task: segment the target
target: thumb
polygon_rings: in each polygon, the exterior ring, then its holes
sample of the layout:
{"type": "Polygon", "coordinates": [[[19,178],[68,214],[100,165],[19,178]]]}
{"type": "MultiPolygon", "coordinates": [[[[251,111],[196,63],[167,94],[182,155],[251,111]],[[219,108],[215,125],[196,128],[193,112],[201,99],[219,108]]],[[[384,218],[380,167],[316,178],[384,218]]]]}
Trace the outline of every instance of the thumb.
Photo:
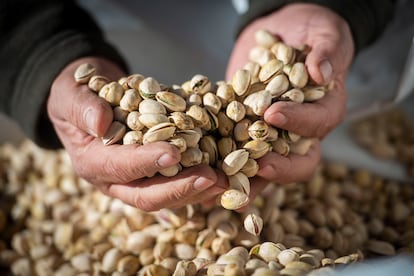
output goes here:
{"type": "Polygon", "coordinates": [[[313,47],[309,53],[306,59],[306,64],[310,77],[316,84],[321,85],[325,85],[329,83],[333,79],[335,64],[332,63],[336,60],[335,59],[331,50],[329,43],[322,43],[324,44],[319,44],[313,47]]]}

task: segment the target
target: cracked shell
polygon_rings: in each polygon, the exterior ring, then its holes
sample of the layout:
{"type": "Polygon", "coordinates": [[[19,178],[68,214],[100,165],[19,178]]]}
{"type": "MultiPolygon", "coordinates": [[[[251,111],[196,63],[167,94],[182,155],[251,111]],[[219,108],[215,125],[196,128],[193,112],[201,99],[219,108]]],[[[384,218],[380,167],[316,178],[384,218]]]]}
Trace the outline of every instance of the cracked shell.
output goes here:
{"type": "Polygon", "coordinates": [[[158,141],[165,141],[169,139],[169,138],[173,136],[176,129],[175,125],[171,123],[162,123],[152,127],[144,134],[143,139],[143,144],[145,144],[158,141]]]}

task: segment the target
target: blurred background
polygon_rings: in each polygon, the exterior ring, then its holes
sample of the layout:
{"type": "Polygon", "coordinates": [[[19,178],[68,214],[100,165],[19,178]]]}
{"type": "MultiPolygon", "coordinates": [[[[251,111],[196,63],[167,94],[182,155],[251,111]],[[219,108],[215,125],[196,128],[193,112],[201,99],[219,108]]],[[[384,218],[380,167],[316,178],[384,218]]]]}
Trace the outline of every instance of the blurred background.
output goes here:
{"type": "MultiPolygon", "coordinates": [[[[204,74],[213,81],[224,80],[225,70],[235,37],[238,15],[231,1],[193,1],[189,0],[171,1],[154,0],[150,1],[139,0],[135,1],[121,0],[83,0],[78,2],[90,12],[104,30],[107,37],[125,57],[129,64],[132,72],[154,77],[161,82],[168,84],[180,84],[189,79],[196,73],[204,74]]],[[[349,117],[322,142],[324,159],[343,161],[352,167],[364,167],[383,175],[402,179],[406,177],[403,168],[393,161],[380,161],[376,159],[355,144],[349,135],[348,128],[353,120],[378,109],[375,104],[392,101],[401,81],[404,65],[411,67],[408,86],[412,88],[414,80],[414,64],[406,65],[408,52],[412,43],[414,31],[414,22],[411,15],[414,10],[414,1],[400,0],[395,19],[377,42],[359,54],[352,67],[347,84],[349,99],[348,105],[349,117]]],[[[10,141],[16,143],[24,139],[24,135],[15,123],[0,113],[0,142],[10,141]]],[[[402,100],[400,106],[412,115],[413,96],[402,100]]]]}

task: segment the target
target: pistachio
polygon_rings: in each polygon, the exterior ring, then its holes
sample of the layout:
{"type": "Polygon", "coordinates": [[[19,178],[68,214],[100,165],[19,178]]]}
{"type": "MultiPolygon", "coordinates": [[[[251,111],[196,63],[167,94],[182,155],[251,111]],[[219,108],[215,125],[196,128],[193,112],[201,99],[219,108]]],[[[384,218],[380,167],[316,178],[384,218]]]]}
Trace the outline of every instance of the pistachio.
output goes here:
{"type": "Polygon", "coordinates": [[[143,139],[143,144],[145,144],[158,141],[165,141],[169,139],[169,138],[173,136],[176,128],[173,123],[162,123],[152,127],[144,134],[143,139]]]}
{"type": "Polygon", "coordinates": [[[209,161],[208,164],[212,166],[214,166],[216,163],[218,159],[218,149],[217,144],[214,139],[213,136],[203,136],[199,142],[200,150],[208,153],[209,157],[209,161]]]}
{"type": "Polygon", "coordinates": [[[273,151],[283,156],[287,156],[288,155],[290,151],[290,147],[288,143],[285,139],[278,139],[275,141],[271,142],[272,148],[273,151]]]}
{"type": "Polygon", "coordinates": [[[180,162],[183,167],[189,167],[201,164],[203,156],[202,152],[199,148],[189,147],[185,152],[181,153],[181,160],[180,162]]]}
{"type": "Polygon", "coordinates": [[[259,73],[259,80],[265,83],[268,83],[272,78],[280,73],[282,73],[281,72],[283,68],[283,64],[280,60],[276,59],[272,59],[262,66],[262,67],[259,73]]]}
{"type": "Polygon", "coordinates": [[[284,43],[280,42],[276,43],[271,48],[271,52],[275,55],[277,59],[283,62],[283,64],[290,64],[295,60],[296,56],[295,50],[293,47],[289,46],[284,43]]]}
{"type": "Polygon", "coordinates": [[[121,140],[123,137],[126,131],[126,126],[121,123],[117,121],[113,121],[109,128],[103,136],[102,139],[103,144],[105,145],[109,145],[114,144],[121,140]]]}
{"type": "Polygon", "coordinates": [[[88,87],[93,91],[98,93],[102,88],[102,87],[108,83],[109,83],[109,79],[103,76],[97,75],[95,75],[91,77],[88,82],[88,87]]]}
{"type": "Polygon", "coordinates": [[[258,46],[259,45],[268,48],[270,48],[273,44],[277,42],[278,40],[275,36],[268,31],[264,30],[259,30],[255,32],[255,40],[258,46]]]}
{"type": "Polygon", "coordinates": [[[217,143],[218,150],[220,157],[224,159],[228,154],[236,150],[236,144],[234,140],[232,138],[228,137],[222,137],[217,143]]]}
{"type": "Polygon", "coordinates": [[[166,115],[167,112],[166,109],[162,104],[155,100],[151,99],[144,99],[144,100],[140,102],[138,111],[142,114],[161,114],[166,115]]]}
{"type": "Polygon", "coordinates": [[[187,148],[187,143],[185,139],[183,137],[175,135],[176,136],[174,136],[167,140],[170,144],[175,146],[179,149],[180,153],[185,152],[187,148]]]}
{"type": "Polygon", "coordinates": [[[179,164],[175,164],[177,165],[173,165],[164,169],[159,170],[158,172],[162,175],[167,177],[171,177],[177,175],[182,169],[181,165],[179,164]]]}
{"type": "Polygon", "coordinates": [[[271,150],[271,147],[269,143],[264,141],[258,140],[253,140],[244,144],[243,148],[246,150],[247,150],[249,158],[254,159],[258,159],[262,157],[266,154],[271,150]]]}
{"type": "Polygon", "coordinates": [[[161,91],[161,88],[159,83],[154,79],[150,77],[148,77],[140,81],[138,89],[140,94],[142,98],[147,99],[154,99],[157,92],[161,91]]]}
{"type": "Polygon", "coordinates": [[[263,222],[262,218],[254,214],[249,214],[244,220],[244,227],[246,231],[256,236],[259,236],[263,228],[263,222]]]}
{"type": "Polygon", "coordinates": [[[218,130],[221,136],[226,137],[231,135],[233,131],[234,127],[234,123],[224,112],[220,112],[217,114],[218,124],[218,130]]]}
{"type": "Polygon", "coordinates": [[[138,110],[139,103],[140,103],[142,99],[141,98],[137,90],[133,89],[130,89],[126,90],[120,101],[119,105],[122,109],[132,112],[130,111],[138,110]]]}
{"type": "Polygon", "coordinates": [[[209,93],[204,94],[202,99],[204,107],[210,111],[214,114],[218,114],[222,106],[222,103],[220,98],[213,93],[211,92],[207,92],[209,93]]]}
{"type": "Polygon", "coordinates": [[[207,111],[203,108],[197,105],[192,105],[187,109],[186,114],[192,118],[195,124],[195,126],[203,128],[203,127],[207,126],[210,122],[210,117],[207,111]]]}
{"type": "Polygon", "coordinates": [[[251,139],[252,138],[254,140],[259,140],[263,141],[266,140],[269,134],[269,127],[267,123],[266,123],[262,120],[257,120],[250,125],[248,129],[248,133],[251,139]]]}
{"type": "Polygon", "coordinates": [[[318,100],[324,97],[326,93],[326,88],[321,86],[308,86],[303,89],[304,97],[304,101],[307,102],[313,102],[318,100]]]}
{"type": "Polygon", "coordinates": [[[243,69],[248,70],[253,78],[258,78],[259,73],[261,66],[256,62],[252,61],[248,61],[244,66],[243,69]]]}
{"type": "Polygon", "coordinates": [[[250,71],[249,71],[245,69],[238,69],[233,76],[232,81],[232,86],[234,90],[234,91],[238,96],[242,96],[245,95],[249,88],[251,82],[251,78],[250,71]]]}
{"type": "Polygon", "coordinates": [[[198,75],[194,75],[191,80],[190,83],[191,90],[197,94],[203,95],[211,89],[211,83],[207,77],[200,74],[196,74],[198,75]]]}
{"type": "Polygon", "coordinates": [[[113,117],[114,121],[118,121],[122,123],[126,124],[127,120],[127,118],[130,112],[127,111],[123,109],[118,106],[113,108],[113,117]]]}
{"type": "Polygon", "coordinates": [[[244,99],[243,103],[246,107],[246,113],[249,115],[254,115],[263,116],[265,112],[270,106],[272,101],[272,97],[269,91],[265,90],[263,90],[249,95],[244,99]]]}
{"type": "Polygon", "coordinates": [[[250,194],[250,182],[247,176],[244,174],[240,172],[239,172],[234,175],[229,176],[228,178],[229,184],[229,188],[239,190],[248,195],[250,194]]]}
{"type": "Polygon", "coordinates": [[[110,82],[102,87],[99,92],[99,96],[103,98],[109,103],[113,106],[119,106],[121,100],[124,94],[124,90],[122,86],[119,83],[115,82],[110,82]]]}
{"type": "Polygon", "coordinates": [[[232,85],[225,83],[219,85],[216,91],[216,96],[221,100],[222,106],[222,107],[226,107],[228,103],[235,100],[235,92],[232,86],[232,85]]]}
{"type": "Polygon", "coordinates": [[[244,166],[247,161],[249,157],[249,153],[244,149],[239,149],[230,153],[224,158],[222,166],[222,170],[228,175],[233,175],[240,171],[240,169],[244,166]]]}
{"type": "Polygon", "coordinates": [[[170,122],[174,123],[177,127],[178,129],[185,130],[189,130],[194,128],[194,123],[191,117],[186,114],[182,112],[174,112],[172,113],[171,113],[169,117],[168,116],[170,122]]]}
{"type": "Polygon", "coordinates": [[[88,63],[83,63],[85,64],[82,64],[75,70],[74,75],[75,81],[80,84],[83,84],[88,83],[89,79],[96,73],[96,68],[92,65],[88,63]]]}
{"type": "Polygon", "coordinates": [[[189,106],[195,105],[200,106],[201,106],[202,102],[202,99],[200,95],[198,94],[193,94],[195,93],[191,94],[190,95],[187,100],[189,106]]]}
{"type": "Polygon", "coordinates": [[[151,128],[157,125],[164,123],[168,123],[169,121],[167,116],[163,114],[155,113],[143,113],[145,114],[140,114],[138,118],[141,125],[145,126],[147,128],[151,128]]]}
{"type": "Polygon", "coordinates": [[[123,137],[123,144],[137,144],[141,145],[143,142],[143,135],[141,131],[132,130],[132,131],[127,131],[123,137]]]}
{"type": "Polygon", "coordinates": [[[272,98],[276,98],[280,96],[285,92],[286,92],[290,85],[288,77],[284,74],[279,74],[275,76],[267,83],[267,84],[265,88],[270,94],[272,98]]]}
{"type": "Polygon", "coordinates": [[[155,97],[158,102],[162,104],[170,111],[174,112],[174,111],[178,112],[182,112],[185,111],[186,107],[186,101],[181,97],[171,92],[162,91],[156,93],[155,97]]]}
{"type": "Polygon", "coordinates": [[[141,122],[139,119],[139,118],[141,114],[137,111],[132,111],[134,112],[131,112],[127,115],[126,122],[127,125],[130,129],[138,131],[143,129],[145,126],[141,122]]]}
{"type": "Polygon", "coordinates": [[[198,144],[201,138],[201,136],[199,132],[198,132],[194,129],[190,130],[181,130],[176,132],[175,137],[180,137],[184,139],[188,148],[193,147],[197,147],[198,144]]]}
{"type": "Polygon", "coordinates": [[[138,91],[139,91],[139,87],[140,83],[146,78],[143,75],[139,74],[132,74],[127,77],[126,81],[128,88],[137,90],[138,91]]]}
{"type": "Polygon", "coordinates": [[[244,206],[248,204],[249,200],[249,199],[247,194],[239,190],[233,189],[228,189],[221,195],[220,200],[221,206],[225,208],[225,209],[234,210],[239,209],[244,206]]]}
{"type": "Polygon", "coordinates": [[[275,58],[275,55],[268,49],[262,46],[256,46],[252,48],[251,48],[248,55],[249,59],[250,60],[256,62],[261,66],[262,66],[271,60],[275,58]]]}
{"type": "Polygon", "coordinates": [[[289,73],[289,80],[293,87],[300,88],[302,88],[306,86],[308,82],[309,77],[304,63],[300,62],[294,63],[289,73]]]}
{"type": "Polygon", "coordinates": [[[240,172],[244,174],[248,177],[252,177],[256,175],[259,169],[259,165],[258,165],[257,161],[251,158],[249,158],[245,165],[241,168],[240,172]]]}
{"type": "Polygon", "coordinates": [[[301,90],[294,88],[293,88],[284,93],[280,96],[280,100],[286,101],[290,101],[298,103],[302,103],[304,100],[304,94],[301,90]]]}
{"type": "Polygon", "coordinates": [[[245,117],[246,111],[246,110],[243,104],[237,101],[233,101],[229,103],[226,108],[226,115],[235,122],[239,122],[240,121],[245,117]]]}

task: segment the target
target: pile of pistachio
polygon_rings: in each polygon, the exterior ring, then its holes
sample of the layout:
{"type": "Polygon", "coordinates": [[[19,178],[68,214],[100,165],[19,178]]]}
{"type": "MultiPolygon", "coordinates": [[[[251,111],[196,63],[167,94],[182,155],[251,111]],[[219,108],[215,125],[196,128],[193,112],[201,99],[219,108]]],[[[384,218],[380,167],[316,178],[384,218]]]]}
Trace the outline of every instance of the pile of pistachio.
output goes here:
{"type": "Polygon", "coordinates": [[[394,160],[404,165],[409,176],[414,176],[414,122],[402,109],[394,108],[394,109],[364,118],[354,122],[351,126],[350,131],[355,141],[364,148],[376,158],[388,160],[394,160]]]}
{"type": "Polygon", "coordinates": [[[10,269],[13,275],[111,275],[115,276],[132,275],[256,275],[332,275],[336,269],[343,270],[376,257],[400,255],[414,256],[414,186],[382,178],[363,170],[351,170],[340,164],[322,164],[310,182],[284,185],[271,184],[247,206],[245,212],[239,213],[216,206],[208,208],[197,205],[190,205],[177,210],[163,209],[157,212],[147,213],[104,195],[92,185],[77,177],[72,170],[70,159],[65,151],[46,151],[27,141],[21,145],[3,144],[0,148],[0,272],[10,269]],[[264,227],[260,237],[243,230],[244,217],[252,213],[262,216],[264,227]]]}
{"type": "MultiPolygon", "coordinates": [[[[312,140],[282,129],[277,129],[265,122],[263,116],[267,108],[276,101],[310,102],[323,98],[328,88],[311,84],[304,62],[306,51],[293,48],[278,40],[275,36],[261,29],[255,35],[257,46],[251,49],[249,56],[250,60],[243,68],[236,71],[230,83],[219,81],[214,86],[207,77],[199,74],[180,85],[166,86],[151,77],[135,74],[122,78],[117,81],[110,81],[104,76],[97,75],[94,67],[88,64],[81,65],[76,71],[74,77],[79,84],[88,84],[89,88],[113,106],[114,120],[108,131],[103,138],[103,142],[106,146],[114,143],[133,144],[145,144],[157,141],[166,141],[178,147],[181,152],[181,163],[158,172],[165,176],[174,176],[184,167],[196,166],[203,163],[222,170],[228,177],[229,189],[220,196],[221,206],[231,210],[238,209],[248,204],[249,200],[250,184],[249,178],[255,176],[259,168],[256,160],[272,150],[284,156],[290,153],[305,154],[312,144],[312,140]]],[[[261,232],[263,222],[261,218],[253,214],[246,218],[246,229],[257,235],[261,232]]]]}

